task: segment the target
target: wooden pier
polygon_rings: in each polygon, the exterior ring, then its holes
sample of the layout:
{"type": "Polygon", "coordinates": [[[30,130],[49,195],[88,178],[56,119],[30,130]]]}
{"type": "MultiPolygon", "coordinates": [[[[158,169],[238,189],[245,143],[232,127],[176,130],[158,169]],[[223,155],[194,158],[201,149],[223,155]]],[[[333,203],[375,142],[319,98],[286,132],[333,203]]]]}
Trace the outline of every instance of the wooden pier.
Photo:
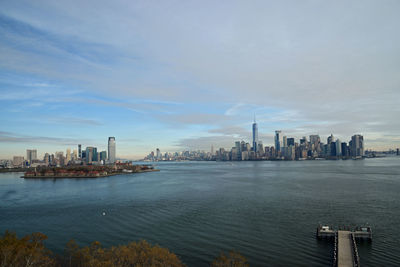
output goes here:
{"type": "Polygon", "coordinates": [[[359,257],[356,243],[356,239],[364,239],[370,241],[372,240],[372,232],[370,227],[359,227],[353,230],[345,227],[343,229],[335,230],[328,226],[319,226],[317,229],[317,239],[334,239],[333,267],[360,267],[360,261],[359,257]]]}

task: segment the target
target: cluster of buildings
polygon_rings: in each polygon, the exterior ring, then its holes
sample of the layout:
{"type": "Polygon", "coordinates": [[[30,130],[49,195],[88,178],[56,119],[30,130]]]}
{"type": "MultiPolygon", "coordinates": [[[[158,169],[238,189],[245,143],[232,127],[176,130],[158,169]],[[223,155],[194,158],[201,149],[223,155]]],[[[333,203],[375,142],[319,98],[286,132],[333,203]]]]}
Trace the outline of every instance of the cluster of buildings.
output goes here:
{"type": "Polygon", "coordinates": [[[115,137],[108,137],[108,155],[106,151],[100,151],[95,147],[90,146],[83,149],[80,143],[77,148],[72,150],[68,148],[64,156],[64,152],[56,152],[53,154],[45,153],[44,158],[38,158],[38,154],[36,149],[27,149],[26,154],[26,159],[22,156],[14,156],[12,161],[8,163],[9,167],[15,167],[13,168],[23,167],[55,166],[82,165],[99,165],[112,164],[116,163],[116,146],[115,137]]]}
{"type": "Polygon", "coordinates": [[[303,137],[297,140],[295,138],[282,135],[282,131],[275,131],[274,140],[274,146],[264,146],[258,137],[258,126],[255,120],[252,126],[252,142],[236,141],[233,147],[228,150],[221,148],[215,151],[212,145],[211,152],[199,151],[187,151],[171,153],[164,153],[163,155],[157,147],[156,153],[152,152],[143,160],[152,161],[187,160],[208,160],[231,161],[260,160],[295,160],[318,159],[356,159],[365,157],[364,146],[364,139],[362,135],[357,134],[352,136],[348,143],[336,138],[331,134],[327,139],[326,143],[323,143],[319,135],[310,135],[309,138],[303,137]]]}

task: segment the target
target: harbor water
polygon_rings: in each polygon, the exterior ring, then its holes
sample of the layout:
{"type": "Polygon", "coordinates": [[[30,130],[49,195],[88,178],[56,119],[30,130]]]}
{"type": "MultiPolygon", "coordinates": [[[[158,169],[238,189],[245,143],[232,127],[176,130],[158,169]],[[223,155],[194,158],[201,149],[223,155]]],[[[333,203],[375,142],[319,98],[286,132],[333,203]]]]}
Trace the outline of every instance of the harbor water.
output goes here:
{"type": "Polygon", "coordinates": [[[330,266],[333,243],[316,240],[315,233],[318,224],[337,226],[371,226],[373,231],[373,243],[357,243],[362,266],[400,266],[400,248],[398,244],[400,236],[400,156],[374,159],[338,161],[305,161],[209,162],[167,162],[154,163],[160,172],[129,174],[93,179],[21,179],[21,173],[0,173],[0,231],[11,230],[20,236],[34,232],[41,232],[49,236],[46,245],[55,252],[62,253],[65,245],[70,239],[74,239],[81,245],[87,245],[96,240],[107,246],[122,244],[143,239],[169,249],[180,257],[187,266],[207,266],[222,251],[237,250],[247,258],[251,266],[330,266]]]}

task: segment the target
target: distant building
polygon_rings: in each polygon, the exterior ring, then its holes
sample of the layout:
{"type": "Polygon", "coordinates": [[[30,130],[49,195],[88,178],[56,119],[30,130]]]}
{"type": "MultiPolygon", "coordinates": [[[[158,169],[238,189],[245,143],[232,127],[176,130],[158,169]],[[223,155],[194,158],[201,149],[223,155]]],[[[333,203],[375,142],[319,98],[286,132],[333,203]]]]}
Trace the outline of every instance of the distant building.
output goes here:
{"type": "Polygon", "coordinates": [[[235,144],[235,156],[233,151],[232,153],[232,157],[234,157],[238,160],[241,160],[241,151],[242,153],[241,145],[240,141],[236,141],[235,144]]]}
{"type": "Polygon", "coordinates": [[[13,166],[16,167],[23,167],[24,159],[24,157],[22,156],[14,156],[13,159],[13,166]]]}
{"type": "Polygon", "coordinates": [[[337,139],[336,142],[336,151],[335,156],[340,157],[342,156],[341,147],[341,143],[339,139],[337,139]]]}
{"type": "Polygon", "coordinates": [[[350,152],[352,157],[360,157],[364,156],[364,149],[363,136],[361,135],[353,135],[351,139],[350,152]]]}
{"type": "Polygon", "coordinates": [[[113,164],[114,163],[116,162],[116,146],[115,137],[109,137],[108,142],[108,161],[113,164]]]}
{"type": "Polygon", "coordinates": [[[30,163],[32,163],[32,161],[37,159],[37,150],[35,149],[28,149],[27,152],[27,161],[30,163]]]}
{"type": "Polygon", "coordinates": [[[280,137],[281,131],[277,130],[275,132],[275,152],[277,156],[278,154],[279,151],[280,153],[280,137]]]}
{"type": "Polygon", "coordinates": [[[330,143],[334,142],[334,137],[332,133],[327,139],[327,144],[332,144],[330,143]]]}
{"type": "Polygon", "coordinates": [[[69,147],[66,152],[66,163],[68,164],[71,160],[71,150],[69,147]]]}
{"type": "Polygon", "coordinates": [[[346,142],[342,142],[341,145],[342,158],[343,157],[349,157],[349,149],[346,142]]]}
{"type": "Polygon", "coordinates": [[[97,148],[95,147],[86,147],[86,151],[85,153],[86,159],[86,163],[90,164],[90,163],[98,161],[97,160],[97,148]]]}
{"type": "Polygon", "coordinates": [[[396,155],[399,156],[400,154],[399,148],[397,148],[396,151],[396,155]]]}
{"type": "Polygon", "coordinates": [[[287,138],[287,146],[289,147],[290,146],[294,146],[295,145],[295,141],[294,138],[287,138]]]}
{"type": "Polygon", "coordinates": [[[253,151],[256,152],[257,152],[258,146],[258,127],[256,122],[254,119],[254,123],[252,125],[252,129],[253,145],[253,151]]]}
{"type": "Polygon", "coordinates": [[[283,140],[282,147],[287,147],[288,146],[287,141],[287,136],[283,136],[283,140]]]}
{"type": "Polygon", "coordinates": [[[78,155],[81,160],[83,158],[82,153],[82,151],[81,144],[78,144],[78,155]]]}
{"type": "Polygon", "coordinates": [[[105,151],[101,151],[100,154],[100,161],[106,161],[107,159],[107,152],[105,151]]]}

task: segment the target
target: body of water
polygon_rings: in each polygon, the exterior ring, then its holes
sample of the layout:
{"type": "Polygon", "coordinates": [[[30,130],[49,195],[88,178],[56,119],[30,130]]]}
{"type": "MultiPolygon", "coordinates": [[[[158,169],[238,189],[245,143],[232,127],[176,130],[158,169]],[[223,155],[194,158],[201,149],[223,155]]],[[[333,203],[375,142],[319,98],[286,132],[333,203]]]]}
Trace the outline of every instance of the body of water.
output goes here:
{"type": "Polygon", "coordinates": [[[400,157],[339,161],[239,162],[188,162],[160,163],[156,165],[160,172],[120,175],[106,178],[88,179],[29,180],[20,178],[18,173],[0,173],[0,231],[13,230],[20,236],[34,232],[42,232],[48,236],[47,246],[60,254],[68,240],[73,239],[86,246],[96,239],[106,246],[122,244],[143,239],[169,249],[180,257],[188,266],[207,266],[222,251],[237,250],[247,258],[251,266],[328,266],[331,262],[332,243],[316,240],[315,231],[318,224],[358,226],[369,224],[373,230],[373,243],[358,243],[362,266],[400,266],[400,175],[400,157]]]}

